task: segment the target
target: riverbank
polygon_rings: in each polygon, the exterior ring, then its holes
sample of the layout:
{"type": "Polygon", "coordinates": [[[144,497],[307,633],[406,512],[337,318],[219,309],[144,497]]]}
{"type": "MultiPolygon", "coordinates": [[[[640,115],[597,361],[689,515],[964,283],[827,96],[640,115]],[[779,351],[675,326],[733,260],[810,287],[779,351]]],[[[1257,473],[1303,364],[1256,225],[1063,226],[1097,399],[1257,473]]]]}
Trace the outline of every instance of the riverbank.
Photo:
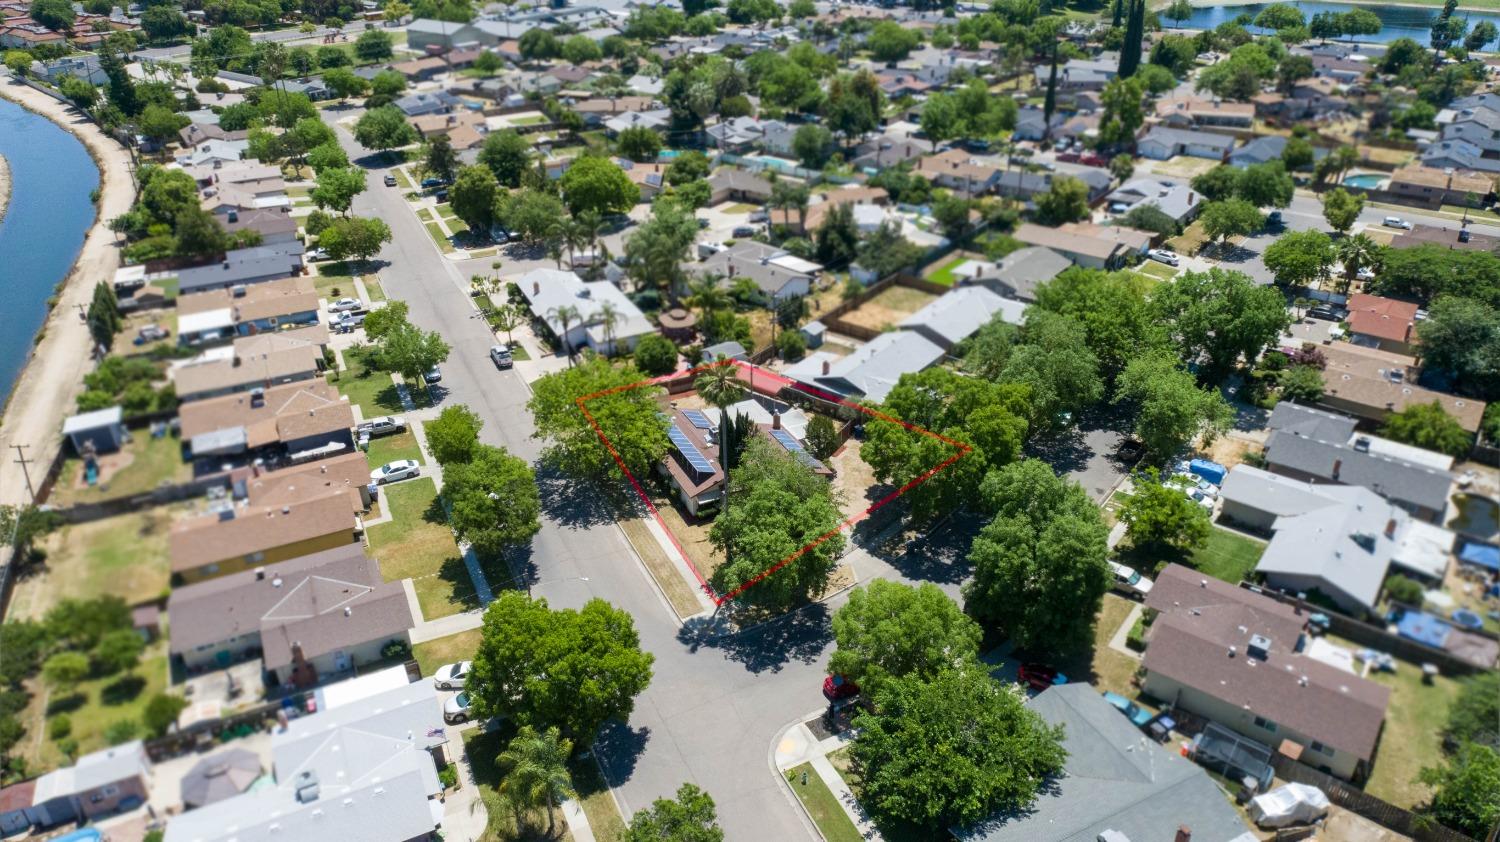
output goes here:
{"type": "Polygon", "coordinates": [[[24,445],[32,483],[38,482],[61,448],[61,421],[73,413],[84,375],[92,370],[88,329],[78,315],[79,307],[88,307],[96,281],[111,281],[121,262],[115,234],[108,227],[108,221],[128,211],[135,198],[128,152],[76,109],[11,78],[0,79],[0,95],[52,121],[81,140],[101,172],[95,218],[71,270],[56,293],[56,303],[50,311],[24,367],[8,397],[0,428],[0,504],[24,504],[30,501],[26,481],[12,446],[24,445]]]}
{"type": "MultiPolygon", "coordinates": [[[[1338,5],[1398,7],[1433,9],[1441,10],[1445,0],[1404,0],[1400,2],[1382,2],[1382,0],[1327,0],[1338,5]]],[[[1500,11],[1500,0],[1466,0],[1458,7],[1458,11],[1485,12],[1500,11]]],[[[1263,4],[1268,0],[1249,0],[1227,3],[1214,0],[1190,0],[1190,5],[1197,7],[1226,7],[1245,6],[1263,4]]],[[[1163,0],[1150,4],[1155,11],[1163,10],[1171,5],[1172,0],[1163,0]]],[[[1171,21],[1163,21],[1164,28],[1171,21]]]]}
{"type": "Polygon", "coordinates": [[[0,223],[5,219],[11,194],[11,188],[9,166],[5,157],[0,154],[0,223]]]}

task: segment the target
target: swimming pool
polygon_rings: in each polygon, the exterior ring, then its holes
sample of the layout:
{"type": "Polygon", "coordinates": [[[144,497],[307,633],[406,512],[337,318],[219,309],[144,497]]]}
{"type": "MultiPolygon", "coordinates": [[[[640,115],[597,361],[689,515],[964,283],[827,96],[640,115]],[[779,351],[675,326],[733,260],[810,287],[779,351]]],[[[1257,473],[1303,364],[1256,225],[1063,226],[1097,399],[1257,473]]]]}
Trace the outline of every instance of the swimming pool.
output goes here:
{"type": "Polygon", "coordinates": [[[1372,190],[1380,189],[1387,179],[1387,176],[1376,174],[1356,174],[1345,177],[1342,183],[1349,186],[1363,189],[1372,190]]]}

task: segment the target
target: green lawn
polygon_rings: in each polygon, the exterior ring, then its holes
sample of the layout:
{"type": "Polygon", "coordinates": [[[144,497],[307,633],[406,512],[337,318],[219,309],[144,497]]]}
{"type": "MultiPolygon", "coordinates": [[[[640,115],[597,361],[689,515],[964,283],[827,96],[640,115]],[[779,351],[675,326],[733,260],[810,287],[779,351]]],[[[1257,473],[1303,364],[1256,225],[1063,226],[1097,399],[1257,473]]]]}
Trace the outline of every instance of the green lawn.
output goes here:
{"type": "Polygon", "coordinates": [[[168,534],[175,511],[165,507],[157,507],[108,518],[65,526],[47,537],[42,545],[48,554],[43,570],[17,579],[10,603],[8,619],[39,618],[58,601],[65,598],[88,599],[108,594],[117,595],[131,605],[159,598],[169,588],[170,574],[168,534]]]}
{"type": "Polygon", "coordinates": [[[541,124],[547,121],[545,115],[536,114],[532,115],[511,117],[508,122],[513,126],[524,126],[541,124]]]}
{"type": "Polygon", "coordinates": [[[1216,527],[1211,529],[1209,538],[1205,546],[1193,552],[1189,563],[1198,570],[1225,581],[1237,584],[1249,576],[1265,550],[1266,543],[1232,531],[1216,527]]]}
{"type": "Polygon", "coordinates": [[[1398,660],[1396,673],[1371,672],[1369,678],[1392,689],[1381,738],[1366,791],[1396,806],[1411,809],[1425,802],[1432,794],[1431,788],[1414,780],[1422,768],[1440,765],[1443,759],[1440,733],[1445,725],[1450,707],[1460,692],[1461,682],[1446,676],[1437,676],[1430,685],[1423,683],[1420,665],[1398,660]]]}
{"type": "Polygon", "coordinates": [[[82,459],[68,457],[61,466],[59,478],[47,500],[51,505],[67,507],[78,503],[94,502],[132,496],[153,490],[162,484],[185,482],[192,478],[192,467],[182,459],[181,440],[174,435],[152,436],[149,429],[139,429],[132,432],[133,439],[118,453],[105,455],[100,461],[103,471],[96,485],[91,487],[86,484],[82,459]]]}
{"type": "Polygon", "coordinates": [[[413,646],[413,656],[418,663],[423,676],[431,676],[440,666],[465,660],[471,660],[479,645],[482,633],[479,628],[466,631],[425,642],[413,646]]]}
{"type": "Polygon", "coordinates": [[[408,190],[415,189],[415,186],[403,169],[398,168],[393,170],[395,176],[400,187],[408,190]]]}
{"type": "Polygon", "coordinates": [[[857,827],[850,819],[833,793],[812,768],[810,763],[805,763],[786,771],[787,779],[823,837],[828,842],[862,842],[863,838],[857,827]]]}
{"type": "Polygon", "coordinates": [[[431,209],[429,208],[417,208],[417,217],[424,223],[433,221],[435,217],[431,209]]]}
{"type": "Polygon", "coordinates": [[[372,304],[377,302],[386,301],[387,297],[379,280],[377,275],[365,275],[362,280],[368,295],[368,303],[372,304]]]}
{"type": "Polygon", "coordinates": [[[47,733],[46,720],[66,712],[71,722],[71,739],[76,741],[80,755],[106,748],[105,731],[117,722],[131,720],[139,724],[147,702],[156,694],[166,689],[168,674],[166,642],[163,638],[148,648],[134,670],[103,678],[86,679],[70,687],[53,689],[50,693],[39,686],[24,714],[27,732],[22,742],[30,773],[36,773],[66,765],[71,762],[47,733]]]}
{"type": "Polygon", "coordinates": [[[414,433],[409,429],[401,433],[371,439],[369,448],[366,455],[372,469],[393,461],[408,459],[413,459],[420,463],[424,462],[414,433]]]}
{"type": "Polygon", "coordinates": [[[368,532],[371,554],[377,559],[386,582],[411,578],[425,620],[448,616],[478,606],[477,594],[437,497],[432,479],[423,478],[382,487],[383,506],[393,514],[393,521],[372,526],[368,532]]]}
{"type": "Polygon", "coordinates": [[[337,389],[352,402],[360,406],[365,418],[402,412],[403,408],[396,385],[390,378],[390,373],[367,367],[361,362],[350,358],[355,351],[345,351],[345,358],[350,369],[329,376],[337,389]]]}
{"type": "Polygon", "coordinates": [[[429,234],[438,245],[440,249],[444,254],[450,253],[455,250],[448,236],[447,237],[436,222],[427,222],[425,227],[429,234]]]}
{"type": "Polygon", "coordinates": [[[450,203],[441,203],[436,206],[436,211],[441,218],[445,220],[452,220],[457,218],[456,214],[453,210],[450,203]]]}
{"type": "Polygon", "coordinates": [[[1175,277],[1177,270],[1160,262],[1153,260],[1147,260],[1134,269],[1138,272],[1165,280],[1169,280],[1175,277]]]}
{"type": "Polygon", "coordinates": [[[924,279],[934,283],[949,286],[953,285],[957,279],[953,272],[960,267],[970,262],[969,258],[957,258],[947,263],[929,275],[924,279]]]}

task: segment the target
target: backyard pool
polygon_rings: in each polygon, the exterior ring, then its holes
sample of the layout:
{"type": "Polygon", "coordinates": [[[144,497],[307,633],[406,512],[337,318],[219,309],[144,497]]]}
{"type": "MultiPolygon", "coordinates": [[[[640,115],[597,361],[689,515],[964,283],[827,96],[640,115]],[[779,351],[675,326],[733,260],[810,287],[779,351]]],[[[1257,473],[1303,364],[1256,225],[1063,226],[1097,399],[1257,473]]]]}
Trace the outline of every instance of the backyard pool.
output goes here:
{"type": "Polygon", "coordinates": [[[1500,530],[1500,503],[1483,496],[1465,493],[1458,493],[1453,496],[1454,506],[1457,512],[1457,517],[1449,523],[1449,527],[1462,534],[1486,542],[1494,541],[1500,530]]]}
{"type": "Polygon", "coordinates": [[[1348,176],[1343,180],[1343,184],[1353,187],[1369,190],[1375,190],[1380,189],[1387,180],[1387,176],[1379,174],[1357,174],[1348,176]]]}

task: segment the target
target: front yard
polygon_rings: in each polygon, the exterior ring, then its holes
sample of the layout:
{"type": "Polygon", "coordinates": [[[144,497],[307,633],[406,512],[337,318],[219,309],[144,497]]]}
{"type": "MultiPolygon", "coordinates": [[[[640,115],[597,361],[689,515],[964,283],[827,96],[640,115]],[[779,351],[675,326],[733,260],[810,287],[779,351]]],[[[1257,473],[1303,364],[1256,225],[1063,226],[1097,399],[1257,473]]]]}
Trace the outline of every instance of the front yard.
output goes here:
{"type": "MultiPolygon", "coordinates": [[[[509,842],[523,840],[548,840],[554,842],[573,839],[560,809],[553,810],[551,818],[557,829],[552,837],[545,836],[548,816],[537,813],[530,816],[526,827],[518,831],[513,813],[497,790],[504,778],[504,771],[497,761],[516,731],[507,722],[494,730],[470,729],[463,732],[464,750],[472,768],[475,780],[480,789],[480,797],[488,813],[488,825],[479,842],[509,842]]],[[[576,757],[568,764],[573,786],[596,839],[602,842],[617,842],[624,837],[625,826],[608,788],[602,780],[592,759],[576,757]]]]}
{"type": "Polygon", "coordinates": [[[394,461],[409,459],[424,463],[414,432],[409,429],[398,434],[372,438],[366,455],[369,465],[373,469],[394,461]]]}
{"type": "Polygon", "coordinates": [[[134,670],[102,678],[84,679],[71,687],[59,688],[36,687],[30,703],[21,718],[28,731],[21,742],[30,773],[35,773],[69,764],[71,760],[48,735],[48,720],[65,713],[71,721],[71,733],[67,739],[76,741],[76,755],[82,755],[105,748],[110,744],[105,735],[106,731],[121,721],[134,722],[139,732],[141,718],[147,703],[156,694],[164,691],[168,683],[167,645],[164,638],[148,647],[134,670]]]}
{"type": "Polygon", "coordinates": [[[858,829],[845,812],[836,797],[808,762],[785,771],[788,782],[822,835],[827,842],[860,842],[863,838],[858,829]]]}
{"type": "Polygon", "coordinates": [[[86,600],[105,595],[117,595],[132,605],[156,599],[167,591],[170,579],[168,536],[174,510],[167,507],[151,507],[132,513],[63,527],[48,537],[42,545],[48,555],[44,566],[17,579],[7,617],[13,619],[40,618],[58,601],[68,598],[86,600]]]}
{"type": "Polygon", "coordinates": [[[1185,558],[1171,557],[1131,548],[1123,548],[1119,554],[1119,561],[1148,576],[1152,576],[1167,564],[1176,561],[1192,567],[1198,571],[1230,583],[1236,584],[1250,577],[1266,547],[1266,543],[1239,532],[1215,526],[1210,529],[1208,538],[1203,546],[1195,550],[1185,558]]]}
{"type": "MultiPolygon", "coordinates": [[[[390,372],[378,368],[374,363],[374,348],[370,346],[359,346],[342,351],[347,370],[330,374],[330,380],[340,392],[361,408],[362,417],[366,419],[381,415],[398,414],[404,409],[397,386],[391,378],[390,372]]],[[[408,385],[408,394],[415,406],[420,407],[430,405],[430,400],[425,390],[419,386],[408,385]]]]}
{"type": "Polygon", "coordinates": [[[426,477],[381,487],[382,506],[394,517],[392,521],[372,526],[368,531],[371,554],[377,559],[385,581],[395,581],[411,578],[424,619],[430,620],[478,607],[478,598],[472,581],[438,499],[434,482],[426,477]]]}
{"type": "Polygon", "coordinates": [[[472,629],[414,645],[413,656],[417,661],[423,676],[431,676],[441,666],[466,660],[471,660],[479,645],[482,637],[482,629],[472,629]]]}

